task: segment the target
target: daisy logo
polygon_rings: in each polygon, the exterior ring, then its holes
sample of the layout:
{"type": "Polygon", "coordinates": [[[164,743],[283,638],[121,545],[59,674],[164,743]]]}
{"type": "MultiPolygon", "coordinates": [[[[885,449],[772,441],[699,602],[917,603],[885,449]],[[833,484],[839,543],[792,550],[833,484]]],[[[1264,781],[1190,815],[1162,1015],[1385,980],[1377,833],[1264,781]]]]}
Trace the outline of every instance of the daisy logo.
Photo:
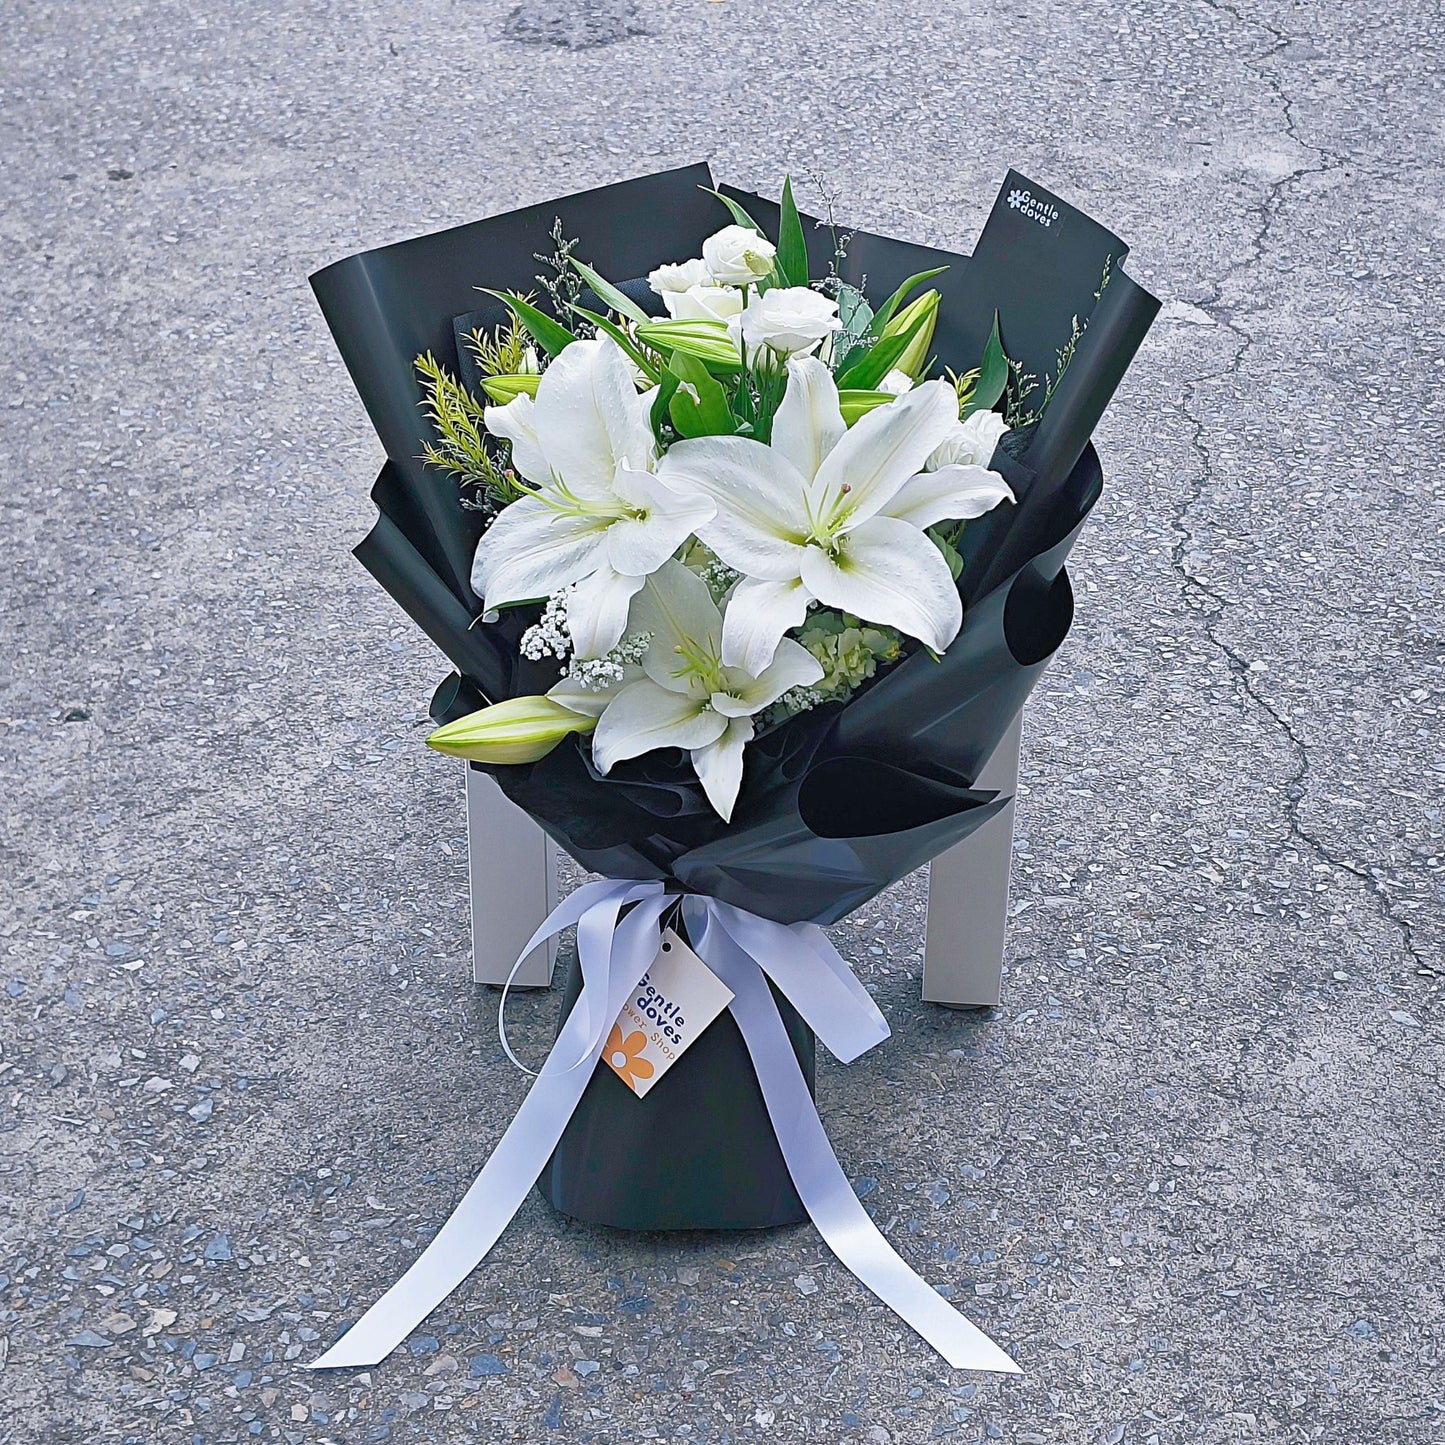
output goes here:
{"type": "Polygon", "coordinates": [[[1007,203],[1010,208],[1021,213],[1046,228],[1050,228],[1060,215],[1058,208],[1049,202],[1035,197],[1027,189],[1015,188],[1008,194],[1007,203]]]}

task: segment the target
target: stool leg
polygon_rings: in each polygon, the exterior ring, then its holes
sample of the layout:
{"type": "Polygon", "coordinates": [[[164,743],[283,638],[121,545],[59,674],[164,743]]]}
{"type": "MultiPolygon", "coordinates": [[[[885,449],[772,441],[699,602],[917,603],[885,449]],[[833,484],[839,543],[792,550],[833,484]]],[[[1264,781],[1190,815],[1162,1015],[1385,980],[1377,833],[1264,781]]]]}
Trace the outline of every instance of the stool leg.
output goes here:
{"type": "MultiPolygon", "coordinates": [[[[499,986],[505,983],[520,950],[557,902],[557,874],[554,843],[524,811],[508,800],[490,775],[466,765],[465,769],[468,829],[473,981],[499,986]]],[[[514,986],[547,988],[550,984],[556,946],[554,939],[535,948],[518,972],[514,986]]]]}
{"type": "Polygon", "coordinates": [[[974,786],[1009,794],[1009,803],[976,832],[933,860],[930,866],[922,992],[923,1000],[953,1007],[987,1007],[999,1004],[1008,906],[1014,813],[1023,713],[1019,714],[982,770],[974,786]]]}

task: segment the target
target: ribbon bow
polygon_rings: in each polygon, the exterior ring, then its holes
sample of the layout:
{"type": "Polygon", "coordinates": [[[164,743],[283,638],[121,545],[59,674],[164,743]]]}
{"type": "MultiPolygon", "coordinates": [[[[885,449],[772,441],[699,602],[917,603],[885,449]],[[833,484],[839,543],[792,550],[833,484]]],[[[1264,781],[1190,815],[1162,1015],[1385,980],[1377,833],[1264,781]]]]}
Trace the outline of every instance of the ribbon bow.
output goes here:
{"type": "Polygon", "coordinates": [[[522,1104],[478,1177],[431,1243],[400,1279],[310,1368],[358,1368],[377,1363],[393,1350],[488,1254],[538,1178],[580,1101],[613,1023],[657,955],[661,918],[679,902],[690,945],[733,993],[731,1009],[745,1042],[789,1173],[808,1214],[838,1260],[955,1367],[1018,1374],[1016,1363],[922,1280],[885,1240],[855,1195],[830,1145],[766,981],[769,977],[839,1061],[849,1063],[888,1036],[889,1026],[864,988],[817,925],[782,925],[700,894],[668,895],[661,883],[606,880],[585,884],[556,907],[521,950],[519,963],[539,944],[575,922],[584,987],[522,1104]]]}

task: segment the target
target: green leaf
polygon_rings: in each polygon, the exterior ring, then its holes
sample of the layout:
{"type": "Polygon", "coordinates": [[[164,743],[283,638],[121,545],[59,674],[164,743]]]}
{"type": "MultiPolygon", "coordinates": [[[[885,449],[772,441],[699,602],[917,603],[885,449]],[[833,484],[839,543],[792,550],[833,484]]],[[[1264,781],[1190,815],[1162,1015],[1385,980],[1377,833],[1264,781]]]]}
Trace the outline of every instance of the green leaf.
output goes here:
{"type": "Polygon", "coordinates": [[[963,558],[946,536],[936,528],[929,528],[926,535],[938,548],[948,565],[953,579],[956,583],[964,567],[963,558]]]}
{"type": "Polygon", "coordinates": [[[879,406],[884,405],[897,399],[894,393],[867,389],[847,389],[839,391],[839,405],[846,425],[851,427],[859,418],[879,406]]]}
{"type": "MultiPolygon", "coordinates": [[[[918,273],[907,278],[872,316],[867,330],[864,334],[865,339],[880,337],[888,323],[912,290],[923,283],[939,275],[949,267],[945,266],[918,273]]],[[[841,360],[837,369],[840,375],[860,360],[865,348],[856,345],[841,360]]]]}
{"type": "Polygon", "coordinates": [[[806,287],[809,281],[806,238],[792,192],[790,178],[785,177],[780,207],[779,235],[777,248],[776,265],[785,286],[806,287]]]}
{"type": "Polygon", "coordinates": [[[733,434],[734,423],[726,392],[701,361],[682,353],[675,353],[671,359],[669,369],[677,375],[679,383],[669,403],[669,415],[675,428],[684,437],[692,437],[733,434]]]}
{"type": "Polygon", "coordinates": [[[992,329],[985,347],[978,379],[963,413],[963,420],[977,412],[992,410],[1004,393],[1008,378],[1008,360],[1001,341],[998,316],[996,311],[992,329]]]}
{"type": "Polygon", "coordinates": [[[574,304],[569,308],[613,339],[624,352],[630,357],[651,383],[656,384],[661,376],[660,369],[635,346],[624,330],[609,319],[574,304]]]}
{"type": "Polygon", "coordinates": [[[646,322],[652,319],[643,309],[589,266],[573,258],[569,258],[573,267],[603,303],[613,311],[635,322],[646,322]]]}
{"type": "Polygon", "coordinates": [[[574,333],[564,325],[514,293],[496,291],[482,286],[477,289],[500,300],[512,310],[520,324],[550,356],[555,356],[577,339],[574,333]]]}
{"type": "Polygon", "coordinates": [[[660,447],[665,443],[661,429],[664,418],[669,415],[669,405],[680,383],[680,377],[670,369],[662,373],[657,394],[652,404],[649,417],[650,425],[660,447]]]}
{"type": "Polygon", "coordinates": [[[721,321],[701,319],[653,320],[644,325],[639,324],[636,331],[637,339],[649,347],[673,353],[680,352],[722,369],[737,370],[741,367],[741,358],[737,348],[729,336],[727,324],[721,321]]]}
{"type": "Polygon", "coordinates": [[[919,315],[905,331],[881,339],[845,372],[838,375],[837,383],[840,388],[859,389],[875,388],[894,367],[898,360],[908,348],[914,337],[929,319],[928,315],[919,315]]]}
{"type": "Polygon", "coordinates": [[[736,223],[752,230],[761,235],[764,234],[760,225],[735,201],[718,191],[708,187],[699,187],[708,193],[713,195],[725,205],[733,216],[736,223]]]}

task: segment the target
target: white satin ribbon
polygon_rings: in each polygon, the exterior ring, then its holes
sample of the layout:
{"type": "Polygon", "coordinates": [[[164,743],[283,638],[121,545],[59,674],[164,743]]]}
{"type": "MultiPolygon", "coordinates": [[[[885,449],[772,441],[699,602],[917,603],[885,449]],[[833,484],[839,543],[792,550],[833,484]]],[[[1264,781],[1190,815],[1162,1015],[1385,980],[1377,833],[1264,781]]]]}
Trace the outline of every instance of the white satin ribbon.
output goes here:
{"type": "MultiPolygon", "coordinates": [[[[770,978],[837,1058],[848,1063],[889,1035],[887,1021],[820,928],[808,924],[782,925],[700,894],[680,896],[690,944],[735,994],[730,1007],[748,1049],[786,1165],[803,1204],[828,1246],[851,1272],[955,1367],[1018,1374],[1017,1364],[923,1281],[889,1245],[859,1202],[830,1145],[766,980],[770,978]]],[[[678,899],[656,882],[603,881],[582,886],[553,911],[521,951],[519,963],[538,943],[576,922],[583,989],[522,1105],[475,1182],[425,1251],[356,1324],[309,1368],[358,1368],[380,1362],[452,1291],[490,1251],[549,1160],[590,1079],[612,1023],[657,953],[660,918],[678,899]]],[[[514,1060],[499,1016],[504,1047],[514,1060]]]]}

